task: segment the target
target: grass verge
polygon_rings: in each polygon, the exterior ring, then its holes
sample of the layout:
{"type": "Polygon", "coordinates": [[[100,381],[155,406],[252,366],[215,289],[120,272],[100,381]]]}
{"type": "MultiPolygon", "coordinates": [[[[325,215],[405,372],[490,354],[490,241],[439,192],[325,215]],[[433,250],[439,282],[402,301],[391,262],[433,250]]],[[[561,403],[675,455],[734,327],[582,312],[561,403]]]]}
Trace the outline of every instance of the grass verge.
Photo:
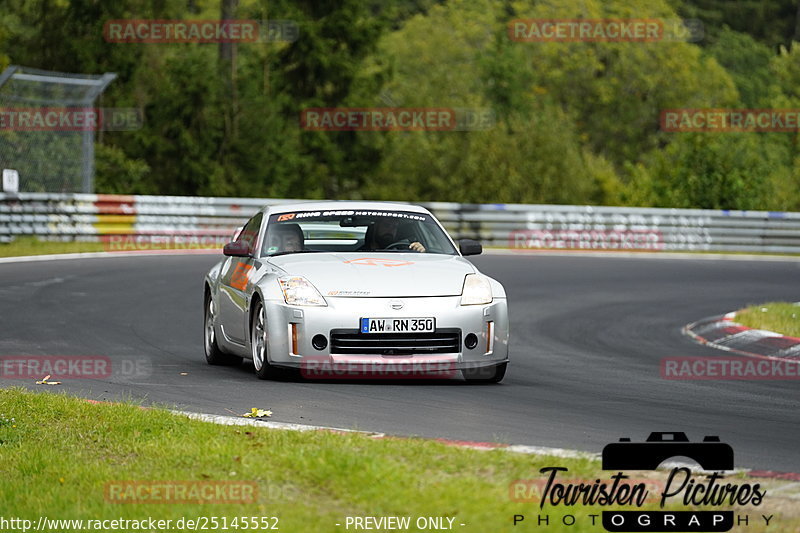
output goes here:
{"type": "Polygon", "coordinates": [[[98,242],[78,242],[72,241],[68,242],[46,241],[42,241],[35,237],[18,237],[10,243],[0,243],[0,257],[8,257],[38,255],[89,252],[100,252],[104,251],[104,247],[102,243],[98,242]]]}
{"type": "Polygon", "coordinates": [[[735,322],[736,322],[748,327],[767,330],[794,337],[800,337],[800,305],[796,305],[792,303],[780,302],[770,302],[762,304],[751,306],[736,312],[735,322]]]}
{"type": "Polygon", "coordinates": [[[152,252],[179,250],[185,251],[198,250],[204,252],[208,251],[208,244],[201,241],[195,242],[181,242],[176,239],[165,242],[138,242],[134,236],[119,236],[119,240],[105,243],[99,242],[68,241],[66,242],[41,240],[35,237],[20,237],[9,243],[0,243],[0,257],[10,257],[91,252],[135,252],[139,251],[152,252]]]}
{"type": "MultiPolygon", "coordinates": [[[[347,516],[410,516],[413,532],[418,517],[454,517],[453,530],[465,532],[508,531],[604,531],[599,522],[592,527],[591,514],[599,515],[604,508],[596,506],[548,506],[540,510],[538,503],[513,501],[509,484],[520,479],[544,480],[538,469],[547,466],[567,467],[558,479],[610,480],[614,472],[603,472],[597,460],[561,458],[456,448],[433,441],[414,439],[375,439],[363,434],[340,434],[324,431],[301,432],[242,426],[221,426],[193,420],[158,409],[144,409],[128,404],[93,404],[61,394],[37,393],[16,388],[0,390],[0,506],[4,518],[17,517],[38,523],[39,518],[98,520],[121,519],[205,520],[209,528],[221,530],[223,517],[231,530],[245,528],[230,526],[233,517],[277,517],[280,531],[354,531],[345,527],[347,516]],[[163,488],[158,499],[150,492],[133,494],[147,502],[122,503],[115,489],[123,480],[162,486],[190,481],[209,485],[221,481],[257,486],[256,498],[250,503],[166,503],[163,488]],[[514,528],[513,515],[524,515],[526,520],[514,528]],[[549,525],[536,525],[539,516],[549,516],[549,525]],[[575,525],[563,525],[563,516],[574,516],[575,525]],[[211,517],[217,518],[218,527],[211,528],[211,517]]],[[[736,511],[751,517],[747,532],[765,531],[760,514],[775,514],[769,530],[796,530],[800,525],[800,517],[772,502],[757,508],[736,511]]],[[[664,481],[665,472],[645,472],[664,481]]],[[[66,531],[63,525],[38,530],[66,531]]],[[[642,507],[657,510],[657,502],[642,507]]],[[[680,509],[668,503],[666,509],[680,509]]]]}

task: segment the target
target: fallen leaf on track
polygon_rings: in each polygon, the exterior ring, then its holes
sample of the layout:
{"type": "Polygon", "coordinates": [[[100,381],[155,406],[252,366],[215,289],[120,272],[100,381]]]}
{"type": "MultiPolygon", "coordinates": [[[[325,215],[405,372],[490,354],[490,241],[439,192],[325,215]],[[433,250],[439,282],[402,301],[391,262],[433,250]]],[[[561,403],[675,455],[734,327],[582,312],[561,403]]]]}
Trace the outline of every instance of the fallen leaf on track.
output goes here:
{"type": "Polygon", "coordinates": [[[272,412],[268,410],[264,410],[256,408],[251,408],[251,411],[242,415],[244,417],[256,418],[267,417],[271,417],[272,412]]]}

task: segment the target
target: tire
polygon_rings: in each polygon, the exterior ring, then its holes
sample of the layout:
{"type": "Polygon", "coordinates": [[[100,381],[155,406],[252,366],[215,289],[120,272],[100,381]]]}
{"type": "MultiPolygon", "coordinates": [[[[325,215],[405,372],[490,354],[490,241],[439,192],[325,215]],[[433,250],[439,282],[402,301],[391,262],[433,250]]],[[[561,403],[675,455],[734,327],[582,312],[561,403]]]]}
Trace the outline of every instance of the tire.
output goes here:
{"type": "Polygon", "coordinates": [[[253,314],[250,321],[250,330],[251,350],[256,376],[260,379],[277,379],[283,377],[281,370],[269,364],[267,334],[267,323],[265,309],[260,300],[255,303],[253,314]]]}
{"type": "Polygon", "coordinates": [[[468,369],[462,369],[462,375],[467,382],[478,384],[485,383],[483,384],[499,383],[504,377],[506,371],[507,363],[502,363],[497,366],[468,369]]]}
{"type": "Polygon", "coordinates": [[[242,358],[237,356],[225,353],[219,348],[214,327],[213,314],[213,303],[210,294],[206,294],[204,305],[204,345],[205,357],[208,364],[213,365],[232,366],[241,364],[242,358]]]}

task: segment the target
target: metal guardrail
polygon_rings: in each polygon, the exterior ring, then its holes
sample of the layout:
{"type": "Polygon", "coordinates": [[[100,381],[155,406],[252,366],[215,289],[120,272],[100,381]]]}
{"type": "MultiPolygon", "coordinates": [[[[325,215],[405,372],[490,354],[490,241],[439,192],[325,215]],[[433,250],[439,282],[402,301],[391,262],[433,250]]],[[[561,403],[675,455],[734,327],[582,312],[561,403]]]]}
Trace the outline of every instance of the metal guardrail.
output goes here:
{"type": "MultiPolygon", "coordinates": [[[[522,249],[699,251],[800,253],[800,213],[783,212],[513,204],[466,204],[433,202],[423,204],[435,214],[455,239],[472,238],[480,240],[486,245],[522,249]]],[[[19,236],[33,235],[51,239],[108,242],[110,248],[129,249],[155,243],[196,244],[221,247],[238,227],[263,205],[293,202],[298,200],[275,199],[30,193],[0,194],[0,242],[8,242],[19,236]]]]}

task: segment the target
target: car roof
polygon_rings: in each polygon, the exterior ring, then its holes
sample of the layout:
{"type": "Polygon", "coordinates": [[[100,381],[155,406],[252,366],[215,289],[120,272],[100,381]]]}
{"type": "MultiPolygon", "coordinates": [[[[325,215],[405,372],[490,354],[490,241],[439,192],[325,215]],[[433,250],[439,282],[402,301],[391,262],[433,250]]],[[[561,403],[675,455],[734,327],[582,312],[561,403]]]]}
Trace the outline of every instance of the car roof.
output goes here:
{"type": "Polygon", "coordinates": [[[429,211],[423,207],[412,204],[397,202],[358,201],[342,200],[333,200],[331,201],[317,201],[301,202],[282,204],[275,204],[266,206],[261,210],[271,214],[298,211],[337,210],[386,210],[403,211],[429,214],[429,211]]]}

